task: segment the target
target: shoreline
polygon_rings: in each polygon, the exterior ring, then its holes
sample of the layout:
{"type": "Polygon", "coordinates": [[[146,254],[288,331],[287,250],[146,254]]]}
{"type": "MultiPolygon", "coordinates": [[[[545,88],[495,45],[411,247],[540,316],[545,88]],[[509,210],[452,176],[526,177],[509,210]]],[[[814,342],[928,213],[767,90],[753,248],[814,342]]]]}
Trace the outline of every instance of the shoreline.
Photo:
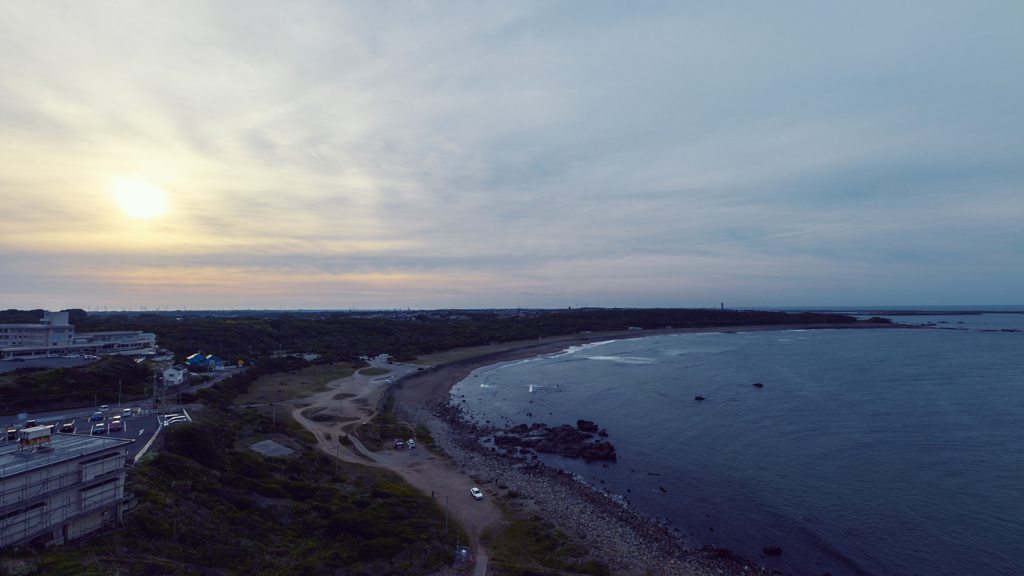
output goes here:
{"type": "Polygon", "coordinates": [[[726,549],[705,545],[698,549],[686,549],[684,534],[674,535],[669,527],[636,511],[628,500],[580,481],[573,474],[515,454],[502,454],[480,443],[480,438],[491,435],[498,428],[478,425],[468,420],[460,407],[447,404],[452,387],[483,367],[557,353],[572,347],[601,342],[677,334],[830,329],[908,328],[900,325],[859,323],[852,325],[776,325],[665,330],[595,335],[534,344],[440,364],[400,378],[391,391],[401,412],[428,426],[435,439],[457,466],[480,483],[495,498],[501,493],[492,487],[503,486],[524,498],[508,506],[523,505],[515,514],[523,515],[536,514],[576,535],[588,544],[588,558],[605,564],[618,572],[678,575],[682,576],[768,574],[773,571],[758,562],[726,549]]]}
{"type": "MultiPolygon", "coordinates": [[[[398,404],[396,408],[403,418],[426,425],[435,441],[458,468],[477,482],[490,499],[503,500],[510,520],[521,520],[536,515],[585,544],[588,552],[577,561],[595,561],[607,566],[613,574],[661,574],[673,576],[736,576],[773,573],[771,569],[727,549],[706,545],[698,549],[687,549],[682,535],[674,535],[667,526],[641,514],[627,501],[582,482],[573,474],[518,455],[501,454],[479,443],[479,438],[494,432],[465,420],[460,407],[447,405],[438,399],[423,405],[398,404]]],[[[500,549],[487,550],[490,562],[510,566],[500,549]]],[[[531,572],[540,576],[548,571],[531,572]]],[[[482,537],[484,544],[493,540],[482,537]]]]}
{"type": "Polygon", "coordinates": [[[646,330],[641,332],[609,333],[594,335],[578,335],[559,340],[530,344],[524,341],[522,346],[429,366],[399,378],[393,388],[385,393],[399,401],[409,404],[424,404],[432,400],[448,396],[452,387],[471,375],[475,370],[496,364],[533,358],[562,351],[570,347],[600,342],[682,334],[715,333],[733,333],[763,331],[809,330],[836,329],[846,330],[873,329],[914,329],[918,327],[893,324],[879,324],[860,322],[855,324],[769,325],[646,330]]]}

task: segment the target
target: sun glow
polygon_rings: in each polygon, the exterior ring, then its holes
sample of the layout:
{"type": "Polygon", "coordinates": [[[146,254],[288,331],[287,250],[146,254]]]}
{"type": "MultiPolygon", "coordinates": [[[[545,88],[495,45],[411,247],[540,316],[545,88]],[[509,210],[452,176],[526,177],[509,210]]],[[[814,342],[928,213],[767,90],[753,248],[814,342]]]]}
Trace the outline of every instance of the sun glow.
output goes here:
{"type": "Polygon", "coordinates": [[[130,215],[140,218],[155,218],[164,212],[166,208],[165,194],[162,189],[148,182],[132,180],[123,180],[116,185],[114,191],[123,210],[130,215]]]}

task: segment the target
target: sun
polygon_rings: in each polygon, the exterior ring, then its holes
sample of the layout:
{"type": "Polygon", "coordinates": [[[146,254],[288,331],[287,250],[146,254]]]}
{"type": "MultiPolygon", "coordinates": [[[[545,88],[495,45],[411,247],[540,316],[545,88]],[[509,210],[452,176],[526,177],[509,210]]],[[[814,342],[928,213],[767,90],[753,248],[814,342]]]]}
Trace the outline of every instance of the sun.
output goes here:
{"type": "Polygon", "coordinates": [[[115,186],[114,191],[123,210],[131,216],[148,219],[157,217],[165,211],[166,203],[164,191],[151,183],[135,180],[123,180],[115,186]]]}

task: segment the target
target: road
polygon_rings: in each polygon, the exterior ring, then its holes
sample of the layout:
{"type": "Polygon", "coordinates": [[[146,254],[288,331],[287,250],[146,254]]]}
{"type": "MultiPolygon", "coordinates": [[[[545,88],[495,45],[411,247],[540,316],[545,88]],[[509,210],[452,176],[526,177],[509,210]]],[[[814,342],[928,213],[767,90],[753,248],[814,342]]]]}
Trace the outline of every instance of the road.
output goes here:
{"type": "Polygon", "coordinates": [[[247,365],[246,367],[229,369],[219,372],[214,372],[214,374],[218,374],[216,377],[204,383],[192,386],[180,391],[173,393],[176,395],[184,393],[191,393],[199,390],[208,388],[222,381],[227,378],[245,371],[248,367],[247,365]]]}
{"type": "Polygon", "coordinates": [[[448,510],[467,531],[466,536],[477,560],[476,575],[481,576],[486,572],[487,557],[479,541],[484,529],[502,521],[501,510],[486,497],[480,502],[471,497],[470,489],[475,486],[473,480],[444,457],[437,456],[421,447],[411,450],[386,450],[379,452],[368,451],[355,437],[348,436],[353,444],[351,448],[338,444],[338,434],[344,435],[339,422],[315,422],[302,414],[317,411],[322,414],[359,419],[353,422],[357,425],[369,420],[376,415],[376,408],[382,394],[388,386],[387,379],[400,377],[406,369],[394,370],[394,365],[371,363],[372,367],[393,370],[390,374],[379,376],[365,376],[358,373],[329,383],[325,392],[303,399],[303,407],[292,409],[292,417],[317,437],[319,451],[347,462],[384,468],[393,471],[424,494],[431,494],[436,498],[445,498],[448,510]],[[341,394],[354,394],[351,398],[336,399],[341,394]]]}

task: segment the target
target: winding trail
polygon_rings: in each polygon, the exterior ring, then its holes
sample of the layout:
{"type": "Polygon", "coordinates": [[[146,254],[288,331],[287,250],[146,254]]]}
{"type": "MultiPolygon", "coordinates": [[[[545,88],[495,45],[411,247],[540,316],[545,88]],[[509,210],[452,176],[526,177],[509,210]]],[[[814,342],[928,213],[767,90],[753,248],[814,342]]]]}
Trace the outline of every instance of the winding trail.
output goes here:
{"type": "MultiPolygon", "coordinates": [[[[328,390],[300,400],[303,405],[292,409],[291,416],[316,437],[318,450],[327,455],[351,463],[387,469],[397,474],[425,495],[429,494],[446,500],[443,506],[468,533],[461,535],[464,545],[467,538],[477,560],[475,576],[486,576],[487,555],[480,545],[480,538],[486,528],[504,522],[501,510],[486,496],[482,501],[473,500],[469,490],[476,485],[466,473],[456,467],[445,457],[436,455],[421,447],[412,450],[372,452],[353,436],[347,436],[354,446],[350,447],[339,444],[339,438],[346,435],[342,426],[357,426],[371,420],[377,413],[376,409],[382,395],[388,386],[387,379],[398,376],[396,371],[384,376],[368,376],[357,373],[325,384],[328,390]],[[345,422],[316,422],[302,413],[324,415],[353,420],[345,422]],[[341,399],[342,394],[352,396],[341,399]]],[[[392,365],[373,363],[372,367],[392,370],[392,365]]],[[[456,545],[456,534],[452,534],[452,551],[456,545]]]]}

